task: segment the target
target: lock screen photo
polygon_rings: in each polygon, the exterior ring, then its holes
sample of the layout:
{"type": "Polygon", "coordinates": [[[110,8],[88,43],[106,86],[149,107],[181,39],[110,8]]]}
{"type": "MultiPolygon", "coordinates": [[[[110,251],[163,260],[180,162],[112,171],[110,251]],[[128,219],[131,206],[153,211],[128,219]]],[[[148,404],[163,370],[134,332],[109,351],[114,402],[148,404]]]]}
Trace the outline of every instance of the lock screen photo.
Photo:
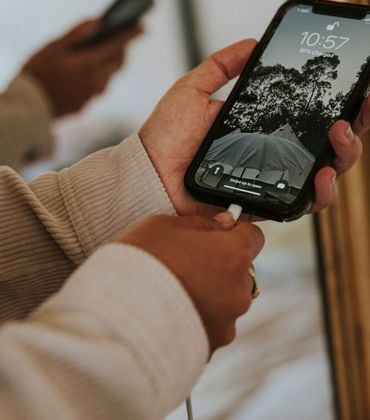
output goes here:
{"type": "Polygon", "coordinates": [[[300,5],[292,8],[287,12],[258,63],[245,81],[236,101],[223,123],[219,126],[213,142],[195,176],[196,183],[203,187],[256,199],[269,199],[275,203],[291,204],[297,197],[328,138],[327,134],[330,127],[342,112],[361,74],[370,59],[370,15],[361,20],[324,15],[313,13],[312,6],[300,5]]]}

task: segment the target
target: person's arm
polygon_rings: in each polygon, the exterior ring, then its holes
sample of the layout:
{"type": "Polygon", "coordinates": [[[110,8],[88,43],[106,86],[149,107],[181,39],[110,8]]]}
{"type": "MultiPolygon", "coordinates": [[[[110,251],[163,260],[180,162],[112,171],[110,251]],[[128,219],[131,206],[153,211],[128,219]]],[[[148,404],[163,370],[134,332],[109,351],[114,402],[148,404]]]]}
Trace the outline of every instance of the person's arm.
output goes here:
{"type": "Polygon", "coordinates": [[[70,419],[101,419],[160,420],[188,396],[206,363],[217,349],[232,342],[236,334],[236,320],[250,309],[255,281],[250,272],[254,261],[264,245],[264,236],[259,228],[249,223],[236,223],[230,213],[224,212],[213,219],[196,216],[184,218],[161,215],[149,217],[115,237],[115,244],[104,246],[75,272],[58,293],[22,322],[10,323],[0,329],[0,418],[6,420],[47,420],[51,418],[70,419]]]}
{"type": "MultiPolygon", "coordinates": [[[[185,171],[221,106],[220,102],[210,99],[209,95],[240,72],[255,45],[254,41],[243,41],[217,53],[183,78],[165,95],[152,115],[140,130],[141,142],[138,136],[133,136],[115,148],[99,152],[74,166],[57,174],[46,175],[27,186],[13,174],[6,172],[0,179],[0,230],[6,234],[0,236],[0,298],[0,320],[25,316],[48,296],[60,287],[76,265],[81,263],[91,252],[121,230],[144,216],[159,213],[175,214],[175,209],[181,215],[216,214],[219,209],[197,203],[185,190],[183,179],[185,171]]],[[[350,136],[354,141],[348,141],[348,133],[352,133],[347,123],[338,121],[331,131],[331,143],[337,155],[336,169],[338,174],[345,172],[355,163],[361,152],[361,143],[357,136],[350,136]]],[[[331,204],[335,197],[335,169],[323,168],[316,176],[316,199],[313,209],[316,211],[331,204]]],[[[369,99],[363,107],[360,127],[366,130],[369,99]]]]}
{"type": "Polygon", "coordinates": [[[26,316],[50,295],[58,290],[75,268],[79,265],[100,246],[108,242],[120,231],[148,215],[159,214],[176,214],[169,198],[137,135],[132,135],[118,146],[100,151],[88,157],[77,164],[58,173],[49,173],[44,175],[27,185],[16,173],[5,167],[0,167],[0,322],[12,319],[20,319],[26,316]]]}
{"type": "Polygon", "coordinates": [[[25,321],[6,325],[0,329],[0,416],[2,420],[99,419],[161,420],[186,398],[205,366],[209,353],[207,338],[202,322],[191,300],[173,274],[157,260],[141,250],[127,245],[116,244],[103,247],[73,274],[62,290],[42,306],[25,321]]]}
{"type": "Polygon", "coordinates": [[[7,165],[13,168],[17,171],[21,170],[26,164],[38,159],[49,156],[52,150],[53,144],[53,138],[50,130],[50,126],[52,117],[52,108],[47,95],[35,79],[26,73],[20,73],[10,84],[5,92],[0,95],[0,165],[7,165]]]}

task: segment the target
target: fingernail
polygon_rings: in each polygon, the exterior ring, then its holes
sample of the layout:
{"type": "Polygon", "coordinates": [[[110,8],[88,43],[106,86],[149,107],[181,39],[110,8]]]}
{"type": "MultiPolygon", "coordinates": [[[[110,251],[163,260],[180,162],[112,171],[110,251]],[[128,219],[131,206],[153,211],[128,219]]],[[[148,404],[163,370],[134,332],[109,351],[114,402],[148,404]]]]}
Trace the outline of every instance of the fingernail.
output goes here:
{"type": "Polygon", "coordinates": [[[352,126],[349,126],[346,132],[346,136],[350,142],[354,142],[355,140],[355,136],[353,131],[351,127],[352,126]]]}
{"type": "Polygon", "coordinates": [[[218,214],[213,218],[222,224],[235,224],[232,214],[229,212],[223,212],[218,214]]]}

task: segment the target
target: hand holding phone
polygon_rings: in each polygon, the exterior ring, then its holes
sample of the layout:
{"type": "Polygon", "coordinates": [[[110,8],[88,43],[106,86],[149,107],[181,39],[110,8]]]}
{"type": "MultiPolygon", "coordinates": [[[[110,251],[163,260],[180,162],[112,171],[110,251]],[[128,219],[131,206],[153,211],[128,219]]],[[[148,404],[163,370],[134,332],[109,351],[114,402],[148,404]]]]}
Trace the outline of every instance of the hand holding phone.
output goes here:
{"type": "Polygon", "coordinates": [[[309,0],[288,2],[280,9],[257,48],[191,164],[184,180],[190,193],[199,200],[226,207],[232,202],[241,205],[246,212],[280,221],[294,219],[305,213],[311,205],[314,178],[319,169],[330,163],[334,155],[328,140],[328,130],[336,120],[343,119],[353,122],[357,114],[370,78],[370,48],[368,42],[370,34],[370,7],[309,0]]]}
{"type": "MultiPolygon", "coordinates": [[[[159,103],[139,132],[143,144],[178,214],[191,216],[196,215],[212,216],[219,213],[219,208],[196,200],[186,190],[184,184],[184,177],[185,173],[216,117],[224,104],[220,101],[212,99],[212,95],[230,80],[239,75],[247,62],[256,45],[256,41],[247,39],[215,53],[195,69],[177,81],[159,103]]],[[[346,134],[349,128],[349,124],[343,121],[338,121],[330,131],[330,142],[337,157],[337,163],[336,168],[342,173],[348,170],[359,158],[361,151],[361,142],[356,136],[354,141],[347,141],[346,134]]],[[[335,182],[336,172],[333,168],[327,167],[320,170],[315,177],[315,189],[314,202],[311,211],[318,211],[332,204],[335,199],[336,193],[335,182]]],[[[356,123],[354,127],[361,131],[370,129],[370,97],[362,107],[363,113],[362,124],[356,123]]],[[[244,220],[250,220],[255,221],[260,219],[252,215],[243,215],[244,220]]]]}
{"type": "Polygon", "coordinates": [[[76,45],[76,49],[82,49],[94,46],[114,36],[119,32],[132,28],[139,20],[154,4],[153,0],[118,0],[110,6],[103,14],[100,19],[100,28],[92,36],[76,45]]]}

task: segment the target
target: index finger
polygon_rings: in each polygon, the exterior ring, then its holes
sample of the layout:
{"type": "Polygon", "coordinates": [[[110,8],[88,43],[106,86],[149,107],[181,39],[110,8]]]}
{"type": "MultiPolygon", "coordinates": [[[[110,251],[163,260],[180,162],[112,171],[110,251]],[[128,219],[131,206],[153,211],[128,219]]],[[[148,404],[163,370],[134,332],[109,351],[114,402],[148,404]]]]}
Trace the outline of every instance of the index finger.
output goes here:
{"type": "Polygon", "coordinates": [[[233,230],[234,232],[238,232],[242,237],[246,244],[250,253],[251,260],[254,260],[261,251],[265,243],[264,235],[261,229],[255,225],[247,222],[238,222],[236,226],[233,230]]]}
{"type": "Polygon", "coordinates": [[[200,91],[209,96],[213,94],[228,82],[240,74],[258,42],[255,40],[250,39],[241,41],[215,53],[209,57],[201,64],[180,80],[180,82],[200,91]]]}

